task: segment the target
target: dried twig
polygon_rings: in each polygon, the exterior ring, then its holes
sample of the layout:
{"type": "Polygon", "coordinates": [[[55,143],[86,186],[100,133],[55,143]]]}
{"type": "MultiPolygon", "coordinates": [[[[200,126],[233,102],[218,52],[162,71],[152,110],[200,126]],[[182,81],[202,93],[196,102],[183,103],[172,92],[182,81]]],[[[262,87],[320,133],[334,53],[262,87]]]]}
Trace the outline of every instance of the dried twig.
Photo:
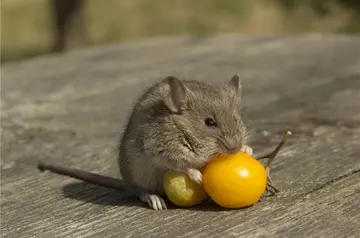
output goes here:
{"type": "Polygon", "coordinates": [[[279,192],[280,191],[274,184],[270,176],[270,173],[271,165],[274,160],[274,159],[284,144],[288,138],[292,133],[289,131],[287,131],[287,132],[283,137],[281,141],[277,147],[276,146],[275,150],[268,154],[260,157],[257,159],[259,160],[263,159],[268,158],[268,160],[265,166],[267,174],[267,186],[266,191],[270,191],[269,187],[270,188],[274,191],[271,192],[274,194],[279,192]]]}

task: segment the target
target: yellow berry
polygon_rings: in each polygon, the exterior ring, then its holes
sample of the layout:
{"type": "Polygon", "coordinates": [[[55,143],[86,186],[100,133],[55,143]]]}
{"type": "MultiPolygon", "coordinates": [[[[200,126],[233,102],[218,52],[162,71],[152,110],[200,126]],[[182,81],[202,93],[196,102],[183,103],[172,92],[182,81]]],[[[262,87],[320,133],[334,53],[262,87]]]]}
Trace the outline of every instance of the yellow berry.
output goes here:
{"type": "Polygon", "coordinates": [[[180,207],[188,207],[193,206],[199,204],[204,201],[207,196],[203,186],[193,181],[189,178],[187,174],[179,172],[167,170],[163,175],[163,184],[165,192],[169,200],[176,205],[180,207]]]}
{"type": "Polygon", "coordinates": [[[232,155],[221,155],[214,158],[207,164],[203,173],[203,186],[207,194],[214,202],[223,207],[228,208],[239,208],[249,206],[255,204],[260,198],[265,191],[267,183],[267,174],[264,166],[257,160],[251,156],[245,153],[240,152],[232,155]]]}

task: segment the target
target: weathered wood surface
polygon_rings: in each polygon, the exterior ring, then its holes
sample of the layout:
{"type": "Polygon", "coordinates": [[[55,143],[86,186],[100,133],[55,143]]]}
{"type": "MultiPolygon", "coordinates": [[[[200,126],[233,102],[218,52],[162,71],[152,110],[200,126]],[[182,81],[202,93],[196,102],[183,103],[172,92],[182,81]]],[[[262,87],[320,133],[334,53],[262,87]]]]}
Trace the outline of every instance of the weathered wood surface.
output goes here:
{"type": "Polygon", "coordinates": [[[2,237],[251,237],[277,236],[314,237],[354,237],[360,235],[360,38],[347,36],[262,37],[257,38],[228,35],[201,39],[180,38],[155,40],[150,42],[107,46],[7,65],[2,68],[1,224],[2,237]],[[40,174],[36,168],[36,161],[42,159],[112,176],[118,175],[115,164],[117,143],[133,101],[145,86],[169,74],[214,82],[229,79],[234,72],[240,72],[243,80],[246,117],[252,128],[251,143],[257,156],[273,149],[288,128],[294,132],[274,163],[273,178],[282,191],[277,197],[270,197],[250,208],[238,210],[223,210],[210,203],[191,209],[170,209],[166,211],[156,212],[146,208],[125,193],[91,185],[50,173],[40,174]]]}

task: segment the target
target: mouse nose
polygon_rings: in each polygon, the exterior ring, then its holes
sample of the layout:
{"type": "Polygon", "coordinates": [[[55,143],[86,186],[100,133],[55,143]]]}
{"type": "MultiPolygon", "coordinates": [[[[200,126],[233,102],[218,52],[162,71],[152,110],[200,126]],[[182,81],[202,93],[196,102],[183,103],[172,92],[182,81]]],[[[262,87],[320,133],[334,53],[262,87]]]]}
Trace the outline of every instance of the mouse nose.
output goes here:
{"type": "Polygon", "coordinates": [[[233,138],[231,138],[225,137],[224,144],[225,149],[227,154],[232,154],[236,153],[240,151],[242,146],[242,143],[237,140],[233,138]]]}
{"type": "Polygon", "coordinates": [[[238,147],[228,147],[227,149],[227,153],[229,154],[233,154],[236,153],[240,151],[240,148],[238,147]]]}

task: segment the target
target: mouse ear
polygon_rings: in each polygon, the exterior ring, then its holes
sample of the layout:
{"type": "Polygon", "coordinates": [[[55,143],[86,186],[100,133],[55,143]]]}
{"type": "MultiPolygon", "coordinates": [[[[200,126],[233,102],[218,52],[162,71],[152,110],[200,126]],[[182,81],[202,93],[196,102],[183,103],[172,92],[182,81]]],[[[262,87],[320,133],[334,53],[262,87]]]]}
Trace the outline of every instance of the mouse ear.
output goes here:
{"type": "Polygon", "coordinates": [[[236,73],[230,80],[227,84],[226,87],[227,94],[231,97],[234,102],[239,102],[237,101],[241,98],[242,88],[240,77],[238,73],[236,73]]]}
{"type": "Polygon", "coordinates": [[[170,90],[168,95],[164,100],[165,105],[173,112],[175,113],[179,113],[185,109],[186,97],[186,91],[184,86],[179,79],[173,76],[167,76],[163,81],[167,83],[169,86],[170,90]]]}

